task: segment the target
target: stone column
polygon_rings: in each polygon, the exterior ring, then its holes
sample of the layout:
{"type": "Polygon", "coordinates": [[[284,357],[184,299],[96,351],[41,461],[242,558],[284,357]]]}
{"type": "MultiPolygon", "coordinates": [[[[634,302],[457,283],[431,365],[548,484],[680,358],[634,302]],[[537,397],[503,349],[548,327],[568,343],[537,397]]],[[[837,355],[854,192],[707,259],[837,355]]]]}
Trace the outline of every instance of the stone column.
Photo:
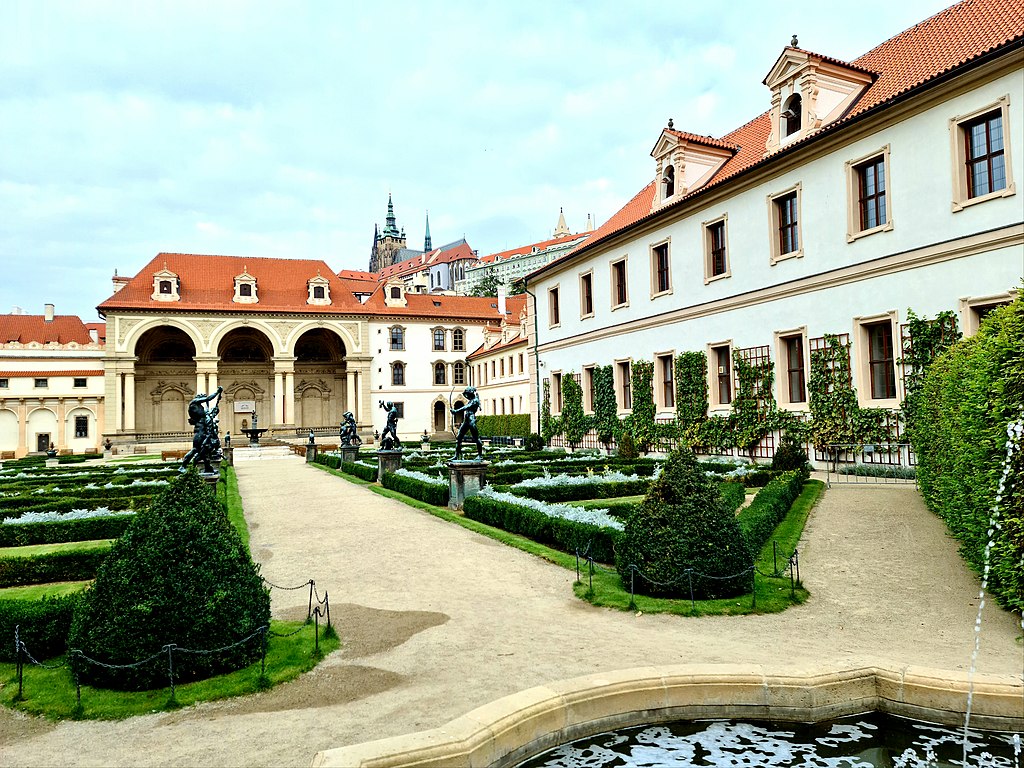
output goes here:
{"type": "Polygon", "coordinates": [[[357,374],[355,370],[351,368],[347,370],[347,379],[346,394],[344,410],[352,412],[356,416],[358,422],[357,389],[357,374]]]}
{"type": "Polygon", "coordinates": [[[286,371],[285,376],[284,393],[285,397],[284,404],[284,423],[289,424],[295,424],[294,381],[294,371],[286,371]]]}
{"type": "Polygon", "coordinates": [[[206,370],[198,370],[198,365],[197,363],[196,384],[196,394],[204,393],[208,394],[206,382],[206,370]]]}
{"type": "Polygon", "coordinates": [[[272,424],[278,425],[284,423],[284,398],[283,394],[284,384],[284,374],[275,370],[274,377],[273,408],[274,411],[272,420],[272,424]]]}
{"type": "Polygon", "coordinates": [[[136,401],[135,382],[134,363],[132,363],[132,369],[124,374],[124,430],[129,431],[135,431],[135,411],[136,401]]]}
{"type": "Polygon", "coordinates": [[[27,405],[24,399],[20,399],[17,406],[18,422],[18,446],[16,454],[19,458],[29,451],[35,449],[28,446],[27,420],[27,405]]]}
{"type": "Polygon", "coordinates": [[[67,447],[67,433],[68,429],[67,420],[67,406],[64,398],[59,398],[57,404],[57,413],[58,433],[54,442],[58,450],[60,450],[67,447]]]}

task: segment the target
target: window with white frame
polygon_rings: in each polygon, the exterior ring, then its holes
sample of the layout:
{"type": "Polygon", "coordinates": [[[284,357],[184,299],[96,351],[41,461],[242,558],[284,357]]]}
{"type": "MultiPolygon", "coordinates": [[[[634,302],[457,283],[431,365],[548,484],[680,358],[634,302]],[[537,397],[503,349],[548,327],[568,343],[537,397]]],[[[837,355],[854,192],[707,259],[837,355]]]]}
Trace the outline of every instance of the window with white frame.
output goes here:
{"type": "Polygon", "coordinates": [[[80,389],[87,387],[87,379],[84,377],[73,377],[73,388],[80,389]]]}
{"type": "Polygon", "coordinates": [[[585,366],[582,371],[583,375],[582,389],[583,393],[583,403],[584,411],[589,413],[593,412],[596,397],[595,384],[595,366],[585,366]]]}
{"type": "Polygon", "coordinates": [[[896,351],[895,342],[898,337],[895,310],[886,314],[855,319],[856,334],[854,348],[857,361],[858,381],[857,390],[861,404],[885,407],[896,407],[898,403],[898,384],[896,374],[896,351]]]}
{"type": "Polygon", "coordinates": [[[405,371],[405,364],[400,361],[396,361],[391,364],[391,372],[392,386],[403,386],[406,384],[405,371]]]}
{"type": "Polygon", "coordinates": [[[452,331],[453,351],[465,351],[465,332],[462,328],[457,328],[452,331]]]}
{"type": "Polygon", "coordinates": [[[797,185],[781,193],[768,197],[771,232],[770,264],[774,264],[783,260],[802,256],[800,221],[800,207],[801,185],[797,185]]]}
{"type": "Polygon", "coordinates": [[[730,405],[733,397],[732,366],[732,356],[731,343],[722,343],[709,346],[709,354],[710,398],[712,407],[724,407],[730,405]]]}
{"type": "Polygon", "coordinates": [[[808,399],[806,386],[807,374],[806,334],[802,332],[787,332],[777,334],[777,358],[779,362],[779,404],[784,405],[804,405],[808,399]]]}
{"type": "Polygon", "coordinates": [[[892,229],[891,205],[888,193],[889,179],[889,145],[876,152],[845,164],[847,177],[848,215],[847,241],[852,242],[862,236],[892,229]]]}
{"type": "Polygon", "coordinates": [[[556,414],[561,413],[563,405],[562,402],[562,374],[559,372],[553,372],[551,376],[551,403],[552,413],[556,414]]]}
{"type": "Polygon", "coordinates": [[[442,362],[438,362],[433,365],[433,379],[434,385],[447,385],[446,365],[442,362]]]}
{"type": "Polygon", "coordinates": [[[627,274],[627,262],[625,258],[610,263],[611,283],[612,307],[614,309],[628,305],[627,274]]]}
{"type": "Polygon", "coordinates": [[[442,328],[436,328],[432,330],[433,346],[433,351],[444,351],[446,338],[445,330],[442,328]]]}
{"type": "Polygon", "coordinates": [[[456,362],[453,366],[453,384],[462,385],[466,383],[465,377],[466,375],[465,365],[461,362],[456,362]]]}
{"type": "Polygon", "coordinates": [[[662,409],[671,409],[675,407],[674,361],[673,354],[665,354],[656,356],[656,374],[658,378],[658,384],[657,389],[659,397],[659,404],[662,409]]]}
{"type": "Polygon", "coordinates": [[[999,197],[1015,194],[1015,185],[1013,180],[1010,148],[1009,115],[1009,95],[994,103],[968,114],[954,117],[950,121],[951,153],[954,166],[953,174],[953,211],[958,211],[972,204],[999,197]]]}
{"type": "Polygon", "coordinates": [[[390,351],[405,351],[405,329],[399,326],[390,327],[390,351]]]}
{"type": "Polygon", "coordinates": [[[548,315],[549,327],[557,327],[560,323],[559,286],[548,289],[548,305],[549,311],[548,315]]]}

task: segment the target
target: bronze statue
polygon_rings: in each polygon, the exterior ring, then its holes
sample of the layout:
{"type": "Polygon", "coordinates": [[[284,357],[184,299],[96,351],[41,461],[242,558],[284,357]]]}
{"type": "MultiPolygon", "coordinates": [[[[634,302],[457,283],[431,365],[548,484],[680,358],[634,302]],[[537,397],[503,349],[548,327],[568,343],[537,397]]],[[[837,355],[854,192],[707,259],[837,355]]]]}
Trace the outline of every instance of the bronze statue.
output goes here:
{"type": "Polygon", "coordinates": [[[343,415],[343,420],[340,427],[340,444],[343,446],[361,445],[361,440],[357,433],[357,426],[352,412],[346,411],[343,415]]]}
{"type": "Polygon", "coordinates": [[[202,460],[204,473],[214,473],[211,461],[222,459],[218,429],[219,401],[223,391],[221,386],[212,394],[197,393],[188,406],[188,422],[194,426],[193,447],[183,458],[181,470],[183,471],[192,463],[202,460]],[[208,409],[206,404],[216,400],[213,407],[208,409]]]}
{"type": "Polygon", "coordinates": [[[396,449],[401,450],[402,445],[397,433],[397,424],[399,419],[398,410],[394,403],[390,401],[386,402],[380,401],[380,407],[388,412],[386,425],[380,437],[381,441],[381,450],[392,450],[396,449]]]}
{"type": "Polygon", "coordinates": [[[456,439],[455,460],[461,459],[462,443],[467,434],[470,434],[477,447],[477,460],[483,459],[483,448],[476,422],[476,413],[482,407],[475,387],[469,386],[463,392],[463,396],[467,399],[466,403],[458,408],[451,409],[452,414],[464,413],[465,415],[456,439]]]}

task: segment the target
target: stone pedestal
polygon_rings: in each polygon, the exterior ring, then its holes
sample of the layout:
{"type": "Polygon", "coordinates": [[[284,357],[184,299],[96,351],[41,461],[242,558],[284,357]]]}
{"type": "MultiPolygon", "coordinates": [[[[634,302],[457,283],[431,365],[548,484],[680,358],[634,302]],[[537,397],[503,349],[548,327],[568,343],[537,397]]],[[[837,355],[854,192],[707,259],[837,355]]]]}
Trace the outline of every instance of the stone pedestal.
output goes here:
{"type": "Polygon", "coordinates": [[[482,489],[486,484],[486,471],[491,463],[487,461],[471,460],[453,460],[448,463],[450,478],[450,489],[449,508],[455,510],[462,510],[465,499],[479,494],[482,489]]]}
{"type": "Polygon", "coordinates": [[[377,482],[381,484],[384,472],[394,472],[401,468],[403,450],[380,450],[377,452],[378,458],[378,469],[377,482]]]}
{"type": "Polygon", "coordinates": [[[223,462],[228,466],[233,466],[233,458],[234,448],[231,446],[226,446],[222,449],[223,455],[223,462]]]}
{"type": "Polygon", "coordinates": [[[108,449],[106,447],[103,451],[103,460],[108,461],[113,457],[113,452],[112,448],[108,449]]]}
{"type": "Polygon", "coordinates": [[[428,442],[424,442],[422,443],[421,444],[421,452],[425,453],[430,451],[430,443],[428,442]]]}
{"type": "Polygon", "coordinates": [[[318,446],[315,444],[306,444],[305,461],[307,463],[315,463],[318,453],[318,446]]]}
{"type": "Polygon", "coordinates": [[[210,473],[200,472],[200,476],[214,491],[216,494],[216,489],[217,483],[219,479],[219,473],[210,473]]]}
{"type": "Polygon", "coordinates": [[[45,461],[45,466],[48,468],[53,468],[58,467],[59,463],[58,458],[47,458],[45,461]]]}
{"type": "Polygon", "coordinates": [[[340,446],[338,452],[342,462],[355,462],[358,458],[359,451],[358,446],[348,445],[350,446],[340,446]]]}

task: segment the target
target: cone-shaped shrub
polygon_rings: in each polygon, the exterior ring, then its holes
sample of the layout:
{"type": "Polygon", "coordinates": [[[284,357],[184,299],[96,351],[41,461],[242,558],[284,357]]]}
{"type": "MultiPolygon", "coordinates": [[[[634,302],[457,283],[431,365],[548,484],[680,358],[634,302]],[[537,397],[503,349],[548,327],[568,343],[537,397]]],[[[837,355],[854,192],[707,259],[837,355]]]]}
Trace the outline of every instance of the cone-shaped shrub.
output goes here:
{"type": "MultiPolygon", "coordinates": [[[[153,661],[129,670],[112,670],[72,657],[82,681],[98,686],[135,690],[169,686],[167,653],[159,653],[168,644],[202,652],[232,645],[270,622],[270,599],[257,568],[210,487],[192,469],[171,482],[146,510],[140,511],[100,567],[94,584],[76,610],[68,642],[69,649],[79,649],[89,658],[109,664],[126,665],[157,655],[153,661]]],[[[257,637],[244,644],[220,653],[173,653],[175,683],[201,679],[244,667],[260,657],[261,639],[257,637]]]]}
{"type": "Polygon", "coordinates": [[[640,569],[633,582],[636,592],[650,595],[689,598],[691,589],[686,570],[691,569],[694,597],[698,599],[728,597],[750,591],[752,559],[734,515],[724,503],[716,482],[700,468],[693,453],[687,448],[681,448],[670,455],[662,472],[652,485],[646,497],[627,518],[623,536],[617,547],[617,568],[624,582],[630,584],[630,564],[640,569]]]}

